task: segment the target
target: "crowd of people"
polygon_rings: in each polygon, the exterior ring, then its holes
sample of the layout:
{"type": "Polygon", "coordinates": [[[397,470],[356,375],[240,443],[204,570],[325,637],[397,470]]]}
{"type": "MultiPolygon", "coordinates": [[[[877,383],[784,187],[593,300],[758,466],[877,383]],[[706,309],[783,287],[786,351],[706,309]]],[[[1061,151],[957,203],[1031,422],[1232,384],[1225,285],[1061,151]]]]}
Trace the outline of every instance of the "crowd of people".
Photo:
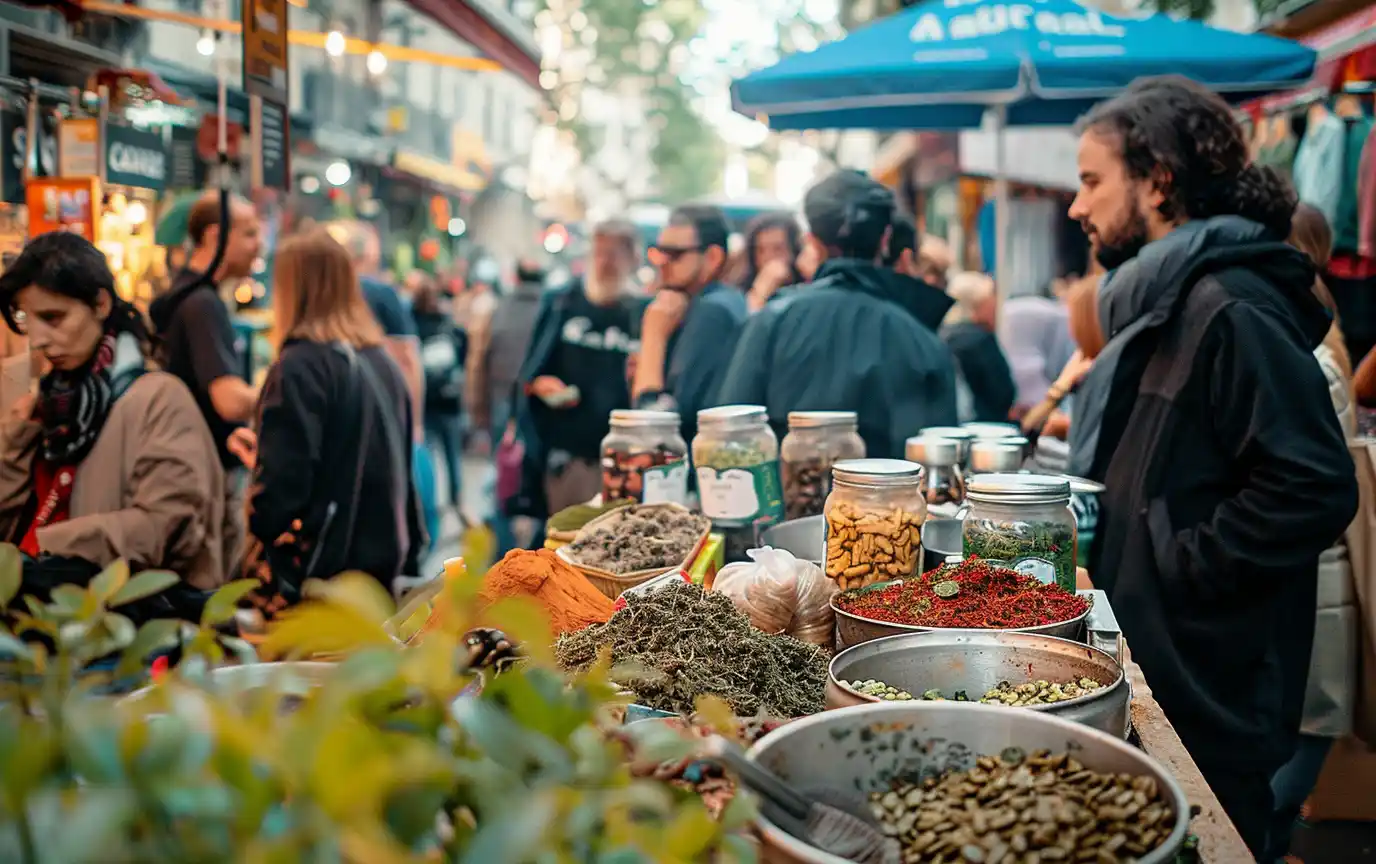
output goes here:
{"type": "Polygon", "coordinates": [[[304,580],[359,569],[389,587],[415,574],[441,523],[419,490],[432,454],[463,523],[484,519],[496,534],[499,550],[540,543],[542,519],[601,491],[600,445],[616,408],[676,410],[690,440],[699,410],[725,404],[762,404],[780,436],[793,410],[852,410],[869,456],[902,458],[906,439],[924,427],[1013,418],[1030,435],[1060,441],[1070,472],[1105,484],[1089,570],[1109,598],[1154,694],[1252,851],[1268,861],[1285,854],[1289,827],[1333,739],[1352,729],[1351,699],[1316,691],[1309,664],[1358,650],[1323,644],[1343,635],[1315,626],[1321,582],[1351,579],[1341,541],[1358,508],[1358,484],[1348,445],[1356,406],[1376,397],[1376,360],[1349,357],[1321,272],[1332,242],[1324,220],[1278,174],[1250,162],[1246,141],[1226,103],[1184,80],[1146,79],[1080,121],[1080,188],[1070,214],[1084,226],[1098,265],[1049,292],[999,303],[989,275],[958,271],[882,185],[860,172],[838,170],[808,190],[802,207],[806,231],[787,213],[762,216],[749,225],[740,261],[729,254],[731,227],[720,209],[691,203],[676,208],[647,254],[629,221],[596,224],[583,274],[553,287],[537,261],[520,262],[512,284],[453,293],[420,272],[394,286],[382,278],[376,241],[342,242],[319,227],[283,239],[274,254],[275,359],[260,389],[244,379],[219,284],[247,276],[261,244],[253,206],[211,193],[192,209],[187,268],[145,316],[118,297],[104,255],[76,234],[38,236],[0,278],[0,310],[39,362],[36,392],[7,407],[0,465],[0,536],[24,550],[24,590],[41,595],[62,582],[82,582],[115,559],[181,573],[184,584],[140,603],[137,616],[195,616],[209,589],[246,573],[261,580],[254,604],[267,617],[298,599],[304,580]],[[464,452],[490,446],[498,468],[488,514],[462,511],[464,452]],[[636,279],[644,253],[658,275],[648,286],[636,279]]]}

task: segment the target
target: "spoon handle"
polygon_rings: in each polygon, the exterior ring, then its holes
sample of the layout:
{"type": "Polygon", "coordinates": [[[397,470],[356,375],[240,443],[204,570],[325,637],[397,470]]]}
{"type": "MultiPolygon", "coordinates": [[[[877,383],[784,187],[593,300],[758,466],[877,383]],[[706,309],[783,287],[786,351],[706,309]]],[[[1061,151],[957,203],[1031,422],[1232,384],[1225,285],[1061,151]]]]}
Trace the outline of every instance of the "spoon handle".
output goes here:
{"type": "Polygon", "coordinates": [[[720,762],[746,785],[798,820],[807,820],[811,808],[808,801],[790,788],[774,774],[748,758],[743,750],[733,742],[718,735],[714,735],[706,739],[703,754],[706,758],[720,762]]]}

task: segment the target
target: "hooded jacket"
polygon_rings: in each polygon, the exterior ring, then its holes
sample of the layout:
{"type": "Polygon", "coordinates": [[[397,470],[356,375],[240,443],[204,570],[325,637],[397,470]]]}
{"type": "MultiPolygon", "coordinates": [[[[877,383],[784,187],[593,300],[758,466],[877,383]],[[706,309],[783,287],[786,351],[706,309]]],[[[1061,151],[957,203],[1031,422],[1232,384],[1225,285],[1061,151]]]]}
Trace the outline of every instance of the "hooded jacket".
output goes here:
{"type": "Polygon", "coordinates": [[[1345,531],[1358,506],[1354,468],[1329,400],[1326,381],[1312,354],[1331,322],[1312,293],[1313,271],[1308,258],[1246,219],[1225,217],[1186,225],[1148,247],[1108,279],[1100,307],[1109,343],[1092,376],[1110,375],[1106,387],[1081,389],[1081,409],[1093,398],[1101,419],[1088,475],[1106,484],[1090,567],[1096,585],[1106,590],[1134,655],[1162,708],[1207,778],[1249,776],[1264,782],[1294,751],[1313,637],[1318,557],[1345,531]]]}
{"type": "Polygon", "coordinates": [[[851,259],[834,259],[823,263],[810,287],[788,291],[749,319],[742,331],[718,395],[717,404],[757,404],[766,406],[772,426],[780,436],[786,433],[788,412],[804,410],[854,410],[870,458],[902,458],[906,439],[927,426],[957,423],[955,372],[950,351],[935,332],[952,301],[924,283],[870,263],[851,259]]]}

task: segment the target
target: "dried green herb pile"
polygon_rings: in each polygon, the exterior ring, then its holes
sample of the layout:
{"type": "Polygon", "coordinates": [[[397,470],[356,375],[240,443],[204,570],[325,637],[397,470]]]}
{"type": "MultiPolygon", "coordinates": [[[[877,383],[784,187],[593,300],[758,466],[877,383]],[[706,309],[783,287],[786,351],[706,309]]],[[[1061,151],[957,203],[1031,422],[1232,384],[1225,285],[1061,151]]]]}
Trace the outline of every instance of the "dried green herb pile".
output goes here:
{"type": "Polygon", "coordinates": [[[555,645],[556,658],[565,671],[581,672],[595,662],[600,647],[610,645],[613,666],[630,666],[628,674],[615,674],[618,682],[633,692],[638,703],[660,710],[691,713],[698,695],[715,695],[725,700],[738,716],[764,715],[787,719],[823,711],[828,662],[820,648],[787,636],[767,634],[754,628],[729,599],[685,583],[672,582],[650,593],[624,595],[626,606],[605,623],[564,635],[555,645]]]}

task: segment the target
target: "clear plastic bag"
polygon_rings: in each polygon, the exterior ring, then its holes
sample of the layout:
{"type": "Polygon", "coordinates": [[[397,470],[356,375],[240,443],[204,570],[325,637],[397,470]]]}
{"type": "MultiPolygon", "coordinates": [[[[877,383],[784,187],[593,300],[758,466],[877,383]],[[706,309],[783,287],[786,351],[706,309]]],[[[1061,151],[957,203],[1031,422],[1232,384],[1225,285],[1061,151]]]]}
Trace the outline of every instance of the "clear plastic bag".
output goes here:
{"type": "Polygon", "coordinates": [[[740,611],[747,615],[756,628],[769,633],[783,633],[826,648],[833,644],[834,614],[829,602],[838,589],[835,582],[827,578],[818,565],[796,558],[785,550],[764,547],[747,551],[752,561],[727,565],[716,576],[712,590],[729,597],[740,611]]]}

